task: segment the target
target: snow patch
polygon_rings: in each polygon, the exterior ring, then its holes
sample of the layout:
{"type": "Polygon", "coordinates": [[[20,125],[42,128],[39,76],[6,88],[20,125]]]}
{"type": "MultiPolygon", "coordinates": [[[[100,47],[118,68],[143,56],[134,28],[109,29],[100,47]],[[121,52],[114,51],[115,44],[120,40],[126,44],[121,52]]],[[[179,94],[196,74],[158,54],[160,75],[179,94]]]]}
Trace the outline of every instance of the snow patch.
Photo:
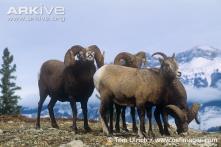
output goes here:
{"type": "MultiPolygon", "coordinates": [[[[196,77],[201,77],[203,79],[207,79],[209,86],[211,83],[211,74],[216,71],[221,71],[221,59],[220,57],[213,59],[215,60],[210,60],[200,57],[198,58],[194,58],[192,61],[185,63],[179,65],[180,69],[181,72],[182,70],[183,77],[187,79],[194,79],[196,77]]],[[[194,82],[190,82],[191,84],[194,82]]]]}

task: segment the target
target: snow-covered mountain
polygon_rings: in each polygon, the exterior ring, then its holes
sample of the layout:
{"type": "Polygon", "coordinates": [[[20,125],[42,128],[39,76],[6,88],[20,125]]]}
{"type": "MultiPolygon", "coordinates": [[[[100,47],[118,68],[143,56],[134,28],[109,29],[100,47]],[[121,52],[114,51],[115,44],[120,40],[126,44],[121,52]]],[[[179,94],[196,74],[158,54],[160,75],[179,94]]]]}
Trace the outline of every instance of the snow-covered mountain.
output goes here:
{"type": "Polygon", "coordinates": [[[183,52],[179,53],[176,57],[178,62],[179,62],[180,68],[183,74],[182,80],[184,83],[198,88],[203,87],[212,87],[216,88],[219,87],[221,78],[221,50],[212,47],[206,46],[197,46],[190,50],[183,52]]]}
{"type": "MultiPolygon", "coordinates": [[[[196,46],[189,50],[182,52],[176,54],[176,59],[179,65],[179,68],[182,73],[181,81],[185,86],[188,96],[188,102],[190,103],[197,102],[202,104],[200,111],[201,125],[198,125],[194,122],[190,124],[190,127],[197,129],[206,130],[215,130],[212,128],[220,128],[221,124],[221,90],[220,92],[221,86],[221,50],[215,48],[210,46],[196,46]]],[[[89,113],[89,119],[99,119],[99,102],[93,95],[88,105],[89,113]]],[[[70,107],[68,103],[57,103],[54,109],[56,116],[61,117],[71,117],[71,111],[70,107]]],[[[25,115],[31,117],[36,117],[36,108],[32,109],[25,107],[22,112],[25,115]]],[[[148,62],[150,67],[154,67],[159,66],[159,62],[154,58],[152,58],[150,54],[147,54],[148,62]]],[[[43,107],[42,113],[43,117],[48,116],[48,112],[47,107],[43,107]]],[[[82,113],[79,104],[78,107],[78,116],[82,118],[82,113]]],[[[126,114],[127,120],[130,121],[130,115],[129,110],[126,114]]]]}
{"type": "MultiPolygon", "coordinates": [[[[218,88],[220,83],[221,77],[221,50],[215,48],[210,46],[197,46],[189,50],[182,52],[176,54],[176,59],[179,65],[179,68],[182,73],[182,77],[181,79],[184,84],[199,88],[204,87],[211,87],[218,88]]],[[[150,54],[147,54],[148,61],[150,66],[152,67],[159,66],[159,62],[150,56],[150,54]]]]}

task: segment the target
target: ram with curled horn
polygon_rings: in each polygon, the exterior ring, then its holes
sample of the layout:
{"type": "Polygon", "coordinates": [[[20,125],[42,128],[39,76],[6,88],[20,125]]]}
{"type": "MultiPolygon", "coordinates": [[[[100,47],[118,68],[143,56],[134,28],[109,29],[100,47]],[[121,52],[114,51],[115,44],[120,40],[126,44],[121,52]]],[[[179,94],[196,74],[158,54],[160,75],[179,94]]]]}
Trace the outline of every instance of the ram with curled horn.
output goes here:
{"type": "MultiPolygon", "coordinates": [[[[194,103],[190,109],[188,108],[185,110],[181,109],[176,105],[167,105],[164,109],[163,111],[164,115],[170,114],[173,118],[174,116],[176,127],[177,125],[177,133],[180,134],[186,134],[188,131],[188,126],[190,122],[194,119],[195,119],[197,124],[200,124],[200,122],[197,116],[200,106],[200,104],[194,103]]],[[[166,128],[164,128],[164,131],[165,135],[169,135],[168,129],[166,128]]],[[[165,127],[169,126],[168,123],[165,127]]]]}
{"type": "MultiPolygon", "coordinates": [[[[161,101],[161,102],[156,105],[156,108],[154,114],[161,134],[170,135],[168,128],[170,126],[168,123],[168,117],[167,115],[169,114],[175,118],[176,125],[177,127],[177,131],[179,134],[182,133],[187,132],[188,128],[188,124],[195,118],[196,121],[199,125],[199,121],[197,115],[200,105],[198,104],[193,104],[191,108],[189,110],[187,103],[187,96],[186,91],[183,85],[179,79],[177,78],[176,78],[171,81],[171,84],[168,84],[163,95],[160,97],[161,101]],[[162,126],[160,118],[160,114],[162,117],[164,123],[164,127],[162,126]]],[[[166,67],[172,65],[164,65],[169,63],[164,63],[164,59],[171,60],[175,60],[175,55],[174,53],[172,57],[167,57],[164,53],[158,52],[153,54],[154,57],[154,55],[158,55],[162,56],[162,59],[160,58],[161,65],[166,67]]],[[[151,68],[157,72],[160,72],[160,70],[156,68],[151,68]]],[[[178,72],[177,71],[177,76],[180,77],[182,73],[178,72]]],[[[176,67],[171,67],[174,68],[176,67]]]]}
{"type": "Polygon", "coordinates": [[[121,65],[129,67],[137,68],[141,68],[144,63],[144,65],[148,64],[146,62],[146,56],[145,52],[141,51],[142,52],[139,52],[133,55],[133,54],[126,52],[122,52],[117,55],[114,60],[114,64],[119,65],[121,65]]]}
{"type": "MultiPolygon", "coordinates": [[[[59,128],[56,121],[54,115],[53,107],[57,101],[62,101],[62,102],[66,101],[70,102],[72,110],[73,116],[73,123],[72,127],[73,131],[77,132],[77,127],[76,123],[77,117],[77,111],[76,102],[80,102],[83,114],[84,120],[84,128],[87,132],[91,130],[88,124],[88,118],[87,114],[88,112],[87,107],[87,103],[89,98],[92,94],[94,90],[93,76],[96,71],[96,67],[94,63],[94,56],[88,60],[86,53],[86,49],[80,46],[75,46],[70,49],[66,53],[64,62],[56,60],[49,60],[43,63],[41,69],[38,83],[39,87],[40,99],[38,105],[38,112],[37,117],[36,128],[40,128],[40,115],[43,103],[48,95],[51,97],[48,107],[49,113],[51,120],[52,127],[59,128]],[[78,55],[78,60],[76,60],[74,55],[78,55]]],[[[102,66],[104,62],[103,56],[100,52],[98,47],[96,49],[92,49],[95,53],[95,59],[97,62],[98,68],[102,66]]]]}

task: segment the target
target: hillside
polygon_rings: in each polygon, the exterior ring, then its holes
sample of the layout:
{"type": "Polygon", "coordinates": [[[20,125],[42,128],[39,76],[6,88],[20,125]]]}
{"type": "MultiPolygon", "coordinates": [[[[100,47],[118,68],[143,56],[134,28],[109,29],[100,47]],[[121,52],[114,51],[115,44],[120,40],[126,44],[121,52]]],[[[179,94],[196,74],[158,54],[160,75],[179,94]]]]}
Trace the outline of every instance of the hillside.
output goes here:
{"type": "MultiPolygon", "coordinates": [[[[35,120],[30,118],[13,116],[0,116],[0,146],[54,146],[90,146],[112,145],[133,146],[158,146],[156,147],[165,146],[200,146],[221,146],[221,133],[207,133],[198,131],[190,130],[189,135],[185,137],[181,137],[175,134],[175,129],[171,129],[172,135],[171,137],[163,137],[159,135],[158,130],[154,125],[154,131],[157,137],[151,141],[151,137],[144,140],[137,138],[136,134],[132,133],[131,131],[128,133],[124,132],[118,133],[114,133],[114,137],[107,137],[103,135],[101,126],[100,122],[94,121],[90,121],[89,124],[94,131],[86,134],[82,128],[83,124],[83,121],[78,121],[77,123],[79,130],[78,134],[73,133],[70,128],[72,120],[68,119],[59,119],[58,122],[60,129],[55,129],[50,127],[50,122],[49,118],[42,119],[42,129],[38,130],[34,129],[35,120]],[[195,139],[195,142],[194,141],[187,143],[178,142],[174,142],[175,139],[195,139]],[[215,143],[208,142],[208,141],[212,139],[217,139],[217,142],[215,143]],[[163,139],[168,139],[172,142],[160,142],[163,139]],[[207,142],[201,142],[199,141],[205,141],[206,138],[207,142]]],[[[130,130],[130,124],[129,127],[130,130]]]]}

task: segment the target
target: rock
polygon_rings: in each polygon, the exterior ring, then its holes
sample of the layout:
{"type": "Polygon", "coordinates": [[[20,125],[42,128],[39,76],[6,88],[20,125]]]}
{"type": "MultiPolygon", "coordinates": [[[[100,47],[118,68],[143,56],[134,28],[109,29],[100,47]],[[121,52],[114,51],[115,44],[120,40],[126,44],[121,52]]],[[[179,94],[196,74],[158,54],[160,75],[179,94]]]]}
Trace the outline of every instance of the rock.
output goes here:
{"type": "Polygon", "coordinates": [[[57,131],[59,129],[55,128],[54,128],[51,127],[47,129],[50,130],[57,131]]]}
{"type": "Polygon", "coordinates": [[[72,140],[72,141],[66,144],[63,144],[59,146],[62,147],[76,147],[74,146],[79,147],[86,147],[86,145],[80,140],[72,140]]]}
{"type": "Polygon", "coordinates": [[[21,123],[20,128],[24,128],[24,125],[22,124],[21,123]]]}
{"type": "Polygon", "coordinates": [[[0,134],[3,134],[3,130],[0,129],[0,134]]]}

